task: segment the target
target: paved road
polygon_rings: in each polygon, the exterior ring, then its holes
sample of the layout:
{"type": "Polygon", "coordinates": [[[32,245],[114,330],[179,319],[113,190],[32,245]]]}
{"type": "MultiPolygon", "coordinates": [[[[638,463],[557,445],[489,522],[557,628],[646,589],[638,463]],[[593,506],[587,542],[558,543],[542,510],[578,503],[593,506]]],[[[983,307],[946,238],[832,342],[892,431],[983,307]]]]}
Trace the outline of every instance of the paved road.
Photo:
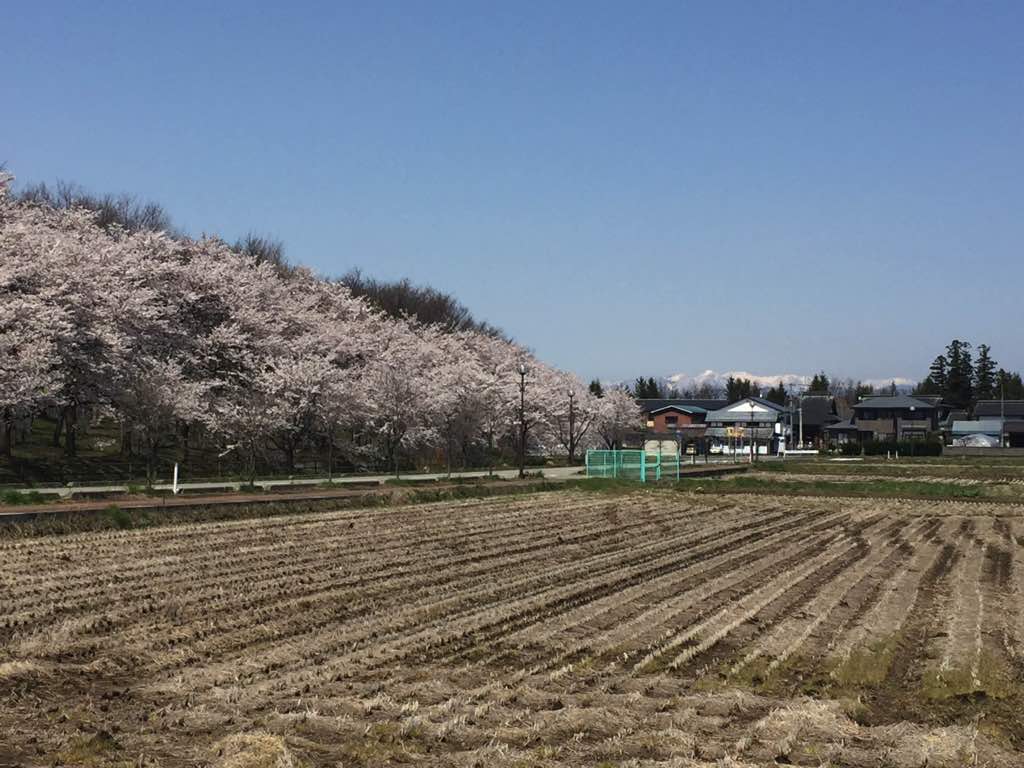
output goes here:
{"type": "MultiPolygon", "coordinates": [[[[394,478],[393,474],[377,474],[337,477],[329,481],[327,477],[308,478],[256,480],[255,486],[267,490],[284,487],[318,486],[329,483],[341,487],[352,485],[381,484],[394,478]]],[[[63,498],[91,494],[106,494],[127,493],[130,487],[121,484],[99,485],[92,484],[18,489],[23,493],[35,492],[44,495],[56,495],[63,498]]],[[[215,481],[211,482],[178,482],[179,491],[230,490],[239,491],[248,484],[235,481],[215,481]]],[[[583,467],[551,467],[543,468],[544,478],[549,479],[565,479],[586,474],[583,467]]],[[[447,473],[403,474],[402,480],[444,480],[448,478],[447,473]]],[[[483,478],[490,474],[485,470],[464,472],[452,472],[452,478],[483,478]]],[[[506,479],[517,478],[518,469],[497,470],[493,475],[506,479]]],[[[173,490],[172,484],[167,482],[154,484],[154,490],[173,490]]]]}

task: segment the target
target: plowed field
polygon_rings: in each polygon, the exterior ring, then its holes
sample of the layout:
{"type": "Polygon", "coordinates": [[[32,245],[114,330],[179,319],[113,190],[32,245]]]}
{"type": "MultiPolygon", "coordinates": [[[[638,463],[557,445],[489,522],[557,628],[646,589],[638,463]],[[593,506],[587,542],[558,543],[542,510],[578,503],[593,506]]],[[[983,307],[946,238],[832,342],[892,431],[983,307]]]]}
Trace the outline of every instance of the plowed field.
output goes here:
{"type": "Polygon", "coordinates": [[[1009,504],[647,493],[616,496],[569,491],[517,497],[125,531],[0,541],[0,765],[185,765],[732,766],[1014,766],[1024,764],[1021,676],[1024,647],[1024,507],[1009,504]]]}

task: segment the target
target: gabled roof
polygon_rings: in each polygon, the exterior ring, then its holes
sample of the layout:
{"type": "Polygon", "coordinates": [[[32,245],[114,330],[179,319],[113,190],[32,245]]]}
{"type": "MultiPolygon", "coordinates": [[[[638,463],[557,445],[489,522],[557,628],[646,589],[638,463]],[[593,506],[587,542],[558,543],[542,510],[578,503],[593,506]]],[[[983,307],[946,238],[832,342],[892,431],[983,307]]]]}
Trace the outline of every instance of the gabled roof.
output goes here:
{"type": "Polygon", "coordinates": [[[707,409],[697,406],[688,405],[686,406],[674,404],[670,404],[659,408],[653,409],[647,412],[649,416],[671,410],[693,415],[706,413],[707,409]]]}
{"type": "Polygon", "coordinates": [[[715,410],[728,404],[728,401],[724,399],[703,399],[681,398],[641,398],[636,401],[644,413],[650,413],[670,405],[675,405],[683,407],[696,407],[701,408],[707,411],[715,410]]]}
{"type": "Polygon", "coordinates": [[[786,411],[785,406],[779,404],[761,397],[755,396],[749,396],[751,397],[742,398],[734,403],[730,403],[728,407],[734,406],[744,402],[751,401],[774,409],[780,412],[786,411]]]}
{"type": "Polygon", "coordinates": [[[1004,401],[996,400],[979,400],[975,408],[975,415],[980,418],[989,417],[1000,417],[1005,412],[1006,418],[1020,418],[1024,417],[1024,400],[1008,400],[1004,401]]]}
{"type": "Polygon", "coordinates": [[[911,397],[906,395],[899,395],[895,396],[891,396],[869,397],[853,406],[855,410],[866,409],[907,409],[912,408],[934,410],[935,406],[918,398],[911,397]]]}
{"type": "Polygon", "coordinates": [[[753,420],[762,420],[766,412],[773,418],[777,418],[786,411],[782,406],[762,398],[752,396],[736,401],[714,411],[708,413],[706,417],[707,422],[719,421],[742,422],[753,420]],[[752,419],[749,407],[751,403],[756,404],[758,412],[754,414],[752,419]]]}

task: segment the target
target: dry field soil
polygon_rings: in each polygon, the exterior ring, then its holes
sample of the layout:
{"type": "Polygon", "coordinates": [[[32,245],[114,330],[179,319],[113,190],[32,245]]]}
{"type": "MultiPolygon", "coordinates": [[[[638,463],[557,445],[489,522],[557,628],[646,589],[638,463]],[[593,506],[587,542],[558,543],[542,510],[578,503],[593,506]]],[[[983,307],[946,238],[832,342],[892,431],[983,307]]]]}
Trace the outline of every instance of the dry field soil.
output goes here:
{"type": "Polygon", "coordinates": [[[1021,677],[1024,639],[1024,506],[994,503],[640,492],[615,496],[573,490],[511,497],[111,532],[0,540],[0,766],[481,766],[843,766],[919,768],[1024,765],[1021,677]]]}

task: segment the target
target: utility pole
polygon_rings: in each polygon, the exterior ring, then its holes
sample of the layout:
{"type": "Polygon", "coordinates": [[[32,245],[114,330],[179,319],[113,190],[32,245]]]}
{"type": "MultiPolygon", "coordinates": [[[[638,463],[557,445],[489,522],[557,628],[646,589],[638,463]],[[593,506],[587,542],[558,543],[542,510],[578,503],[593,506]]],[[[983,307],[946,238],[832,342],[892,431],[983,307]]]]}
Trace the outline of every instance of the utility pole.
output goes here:
{"type": "Polygon", "coordinates": [[[803,419],[803,410],[802,405],[803,395],[801,394],[798,401],[799,429],[799,446],[802,450],[804,446],[803,419]]]}
{"type": "Polygon", "coordinates": [[[1000,447],[1006,447],[1007,442],[1005,432],[1005,381],[1001,376],[1000,381],[1001,400],[1000,398],[1001,406],[1000,433],[1000,447]]]}
{"type": "Polygon", "coordinates": [[[575,442],[575,434],[574,432],[575,424],[574,402],[575,394],[571,388],[568,392],[569,402],[569,443],[568,447],[569,455],[569,462],[570,466],[574,464],[575,442]]]}
{"type": "Polygon", "coordinates": [[[519,452],[519,467],[518,476],[521,480],[525,478],[525,453],[527,433],[527,428],[525,418],[525,377],[528,369],[524,363],[520,363],[518,370],[520,377],[519,387],[521,396],[519,413],[520,429],[519,452]]]}

